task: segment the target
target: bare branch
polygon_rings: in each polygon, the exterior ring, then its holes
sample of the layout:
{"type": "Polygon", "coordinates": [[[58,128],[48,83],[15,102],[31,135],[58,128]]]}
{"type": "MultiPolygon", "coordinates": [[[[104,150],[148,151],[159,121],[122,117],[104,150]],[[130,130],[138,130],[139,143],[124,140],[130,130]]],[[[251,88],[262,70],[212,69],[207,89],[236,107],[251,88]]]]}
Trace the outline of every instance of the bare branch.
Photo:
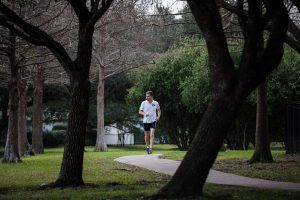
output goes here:
{"type": "Polygon", "coordinates": [[[59,17],[65,10],[68,6],[68,4],[66,4],[64,8],[56,15],[51,18],[50,18],[37,26],[37,27],[41,27],[53,20],[59,17]]]}
{"type": "Polygon", "coordinates": [[[100,9],[94,11],[94,13],[92,13],[92,15],[88,23],[88,26],[93,27],[96,22],[102,17],[109,8],[113,1],[114,0],[106,0],[108,1],[102,0],[102,5],[100,9]]]}
{"type": "Polygon", "coordinates": [[[0,11],[3,15],[0,16],[0,24],[1,24],[14,31],[15,31],[18,36],[33,43],[33,44],[46,46],[51,50],[62,65],[70,76],[71,72],[74,67],[75,67],[73,62],[62,45],[55,41],[52,37],[42,30],[26,22],[6,6],[2,3],[0,1],[0,11]]]}
{"type": "Polygon", "coordinates": [[[86,2],[84,2],[80,0],[67,0],[70,4],[74,10],[78,18],[80,23],[84,24],[88,21],[90,14],[90,13],[85,3],[86,2]]]}
{"type": "Polygon", "coordinates": [[[111,77],[125,72],[133,69],[139,68],[143,66],[154,65],[155,63],[153,60],[152,62],[139,65],[130,67],[128,68],[120,68],[120,70],[117,70],[112,73],[108,75],[106,75],[104,79],[110,78],[111,77]]]}
{"type": "Polygon", "coordinates": [[[39,65],[49,63],[54,61],[55,59],[56,58],[51,58],[53,59],[43,61],[30,63],[22,65],[19,65],[19,68],[23,68],[28,66],[39,65]]]}
{"type": "Polygon", "coordinates": [[[286,36],[285,41],[289,46],[295,50],[300,54],[300,42],[297,40],[287,35],[286,36]]]}

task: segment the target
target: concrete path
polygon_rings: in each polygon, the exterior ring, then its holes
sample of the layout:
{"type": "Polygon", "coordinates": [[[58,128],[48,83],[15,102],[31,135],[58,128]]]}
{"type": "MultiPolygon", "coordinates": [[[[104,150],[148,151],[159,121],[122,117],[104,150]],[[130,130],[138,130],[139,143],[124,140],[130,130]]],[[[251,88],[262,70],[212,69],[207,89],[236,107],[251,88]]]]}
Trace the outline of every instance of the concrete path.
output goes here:
{"type": "MultiPolygon", "coordinates": [[[[265,180],[261,179],[254,178],[250,178],[222,172],[214,170],[211,170],[207,179],[207,182],[216,184],[231,185],[245,186],[249,187],[266,188],[278,189],[291,190],[296,190],[300,191],[300,183],[281,182],[265,180]]],[[[161,173],[167,174],[172,176],[174,174],[180,163],[180,161],[176,161],[167,159],[159,159],[160,154],[151,154],[153,155],[148,155],[126,156],[115,159],[115,161],[140,167],[144,168],[161,173]]]]}

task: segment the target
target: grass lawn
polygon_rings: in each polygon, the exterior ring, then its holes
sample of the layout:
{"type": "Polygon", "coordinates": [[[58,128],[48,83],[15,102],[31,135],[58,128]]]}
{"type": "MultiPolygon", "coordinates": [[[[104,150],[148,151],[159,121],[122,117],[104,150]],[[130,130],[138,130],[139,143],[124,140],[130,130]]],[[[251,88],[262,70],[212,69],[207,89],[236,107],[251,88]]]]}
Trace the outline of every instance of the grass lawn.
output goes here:
{"type": "MultiPolygon", "coordinates": [[[[253,154],[253,150],[241,151],[234,151],[230,150],[219,152],[217,160],[214,164],[213,168],[217,170],[229,173],[232,173],[244,176],[256,178],[260,178],[270,180],[289,182],[295,182],[300,183],[300,155],[285,155],[285,151],[277,148],[271,151],[274,159],[274,163],[261,163],[249,164],[249,160],[253,154]]],[[[186,152],[174,152],[168,152],[164,155],[168,158],[181,161],[186,152]]]]}
{"type": "MultiPolygon", "coordinates": [[[[93,148],[87,147],[84,158],[84,180],[87,186],[79,188],[55,189],[38,190],[38,186],[43,183],[49,183],[55,181],[59,172],[62,156],[63,148],[50,149],[46,149],[44,154],[35,156],[22,158],[23,163],[15,164],[0,164],[0,199],[83,199],[87,200],[92,199],[139,199],[145,196],[155,194],[162,186],[166,184],[170,177],[166,175],[164,175],[136,167],[123,164],[113,161],[114,158],[127,155],[132,155],[145,154],[144,146],[137,146],[122,148],[109,148],[109,152],[93,152],[93,148]]],[[[300,192],[290,192],[278,190],[257,189],[231,186],[226,186],[206,184],[204,190],[205,197],[200,199],[230,199],[234,200],[245,199],[275,199],[279,200],[288,199],[300,199],[300,192]]],[[[154,153],[161,153],[165,155],[184,155],[184,152],[178,151],[175,146],[169,145],[157,145],[154,153]]]]}
{"type": "Polygon", "coordinates": [[[225,172],[232,173],[244,176],[278,181],[289,182],[295,182],[300,183],[300,155],[274,155],[274,163],[259,163],[249,164],[249,158],[235,158],[219,160],[216,161],[213,168],[225,172]]]}

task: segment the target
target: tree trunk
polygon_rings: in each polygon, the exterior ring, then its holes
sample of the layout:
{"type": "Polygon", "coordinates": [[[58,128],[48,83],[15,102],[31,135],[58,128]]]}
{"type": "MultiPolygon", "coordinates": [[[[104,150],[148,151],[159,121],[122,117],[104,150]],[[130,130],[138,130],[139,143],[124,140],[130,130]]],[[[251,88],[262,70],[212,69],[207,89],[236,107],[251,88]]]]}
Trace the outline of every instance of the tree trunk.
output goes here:
{"type": "Polygon", "coordinates": [[[103,66],[100,66],[99,69],[99,79],[97,91],[97,136],[95,148],[95,151],[107,151],[107,145],[105,141],[104,121],[104,70],[103,66]]]}
{"type": "Polygon", "coordinates": [[[9,117],[7,135],[5,150],[3,162],[19,162],[20,160],[18,146],[18,92],[16,80],[11,80],[10,86],[9,97],[10,98],[9,103],[9,109],[8,113],[9,117]]]}
{"type": "MultiPolygon", "coordinates": [[[[282,1],[270,1],[270,6],[266,8],[270,17],[268,22],[272,20],[270,32],[263,54],[258,54],[257,48],[260,34],[264,30],[260,27],[262,18],[257,16],[258,6],[257,2],[252,1],[248,1],[248,12],[251,17],[242,20],[244,27],[245,42],[243,52],[239,66],[239,69],[235,69],[232,59],[228,51],[228,47],[223,29],[220,15],[215,1],[205,0],[189,0],[187,1],[198,24],[205,38],[209,56],[208,64],[209,68],[209,75],[212,94],[210,103],[202,119],[191,146],[189,150],[169,183],[159,191],[157,198],[166,197],[180,197],[197,196],[202,194],[202,190],[210,169],[217,156],[219,150],[230,126],[236,114],[242,100],[246,98],[269,73],[278,66],[283,54],[283,45],[288,23],[288,14],[282,1]],[[247,23],[249,19],[252,23],[247,23]]],[[[243,7],[243,4],[237,6],[243,7]]]]}
{"type": "Polygon", "coordinates": [[[21,156],[28,155],[29,153],[29,145],[30,147],[27,137],[27,124],[26,115],[27,101],[26,101],[28,86],[27,88],[27,84],[25,80],[19,80],[19,104],[18,115],[19,119],[18,120],[18,135],[19,155],[21,156]]]}
{"type": "Polygon", "coordinates": [[[35,87],[33,94],[33,102],[32,129],[32,149],[35,154],[39,154],[44,152],[43,141],[43,133],[42,128],[43,118],[42,120],[43,113],[42,106],[43,106],[42,102],[43,98],[43,71],[41,66],[37,67],[37,75],[36,75],[34,83],[35,87]]]}
{"type": "Polygon", "coordinates": [[[244,127],[243,134],[243,150],[248,150],[248,141],[246,140],[247,130],[247,122],[246,122],[244,127]]]}
{"type": "Polygon", "coordinates": [[[18,89],[17,82],[18,70],[17,66],[15,49],[16,41],[16,36],[14,32],[13,31],[9,31],[9,42],[10,40],[9,49],[9,62],[11,69],[11,74],[9,86],[9,108],[8,113],[9,117],[7,135],[5,150],[4,155],[2,162],[19,162],[21,161],[19,156],[18,143],[18,102],[19,104],[18,89]]]}
{"type": "Polygon", "coordinates": [[[250,161],[250,163],[259,162],[273,162],[273,159],[271,154],[270,145],[268,126],[268,122],[267,101],[267,81],[265,80],[258,86],[257,91],[257,106],[256,119],[256,123],[255,144],[255,150],[253,155],[250,161]]]}
{"type": "Polygon", "coordinates": [[[65,139],[64,152],[60,173],[58,178],[53,185],[55,187],[79,186],[84,185],[82,177],[83,169],[83,161],[85,141],[86,129],[88,119],[89,107],[89,97],[91,85],[89,79],[89,72],[91,63],[92,47],[93,36],[94,28],[87,29],[83,24],[79,24],[79,37],[77,57],[73,64],[74,69],[70,75],[71,97],[71,107],[68,119],[68,126],[65,139]]]}
{"type": "Polygon", "coordinates": [[[72,83],[71,84],[72,90],[71,105],[71,109],[68,120],[68,126],[66,134],[64,152],[62,164],[60,173],[59,177],[54,184],[56,186],[79,186],[84,184],[82,177],[83,162],[83,158],[85,139],[87,120],[88,119],[89,101],[90,83],[88,78],[84,79],[79,78],[72,83]]]}
{"type": "Polygon", "coordinates": [[[184,159],[169,183],[159,192],[158,196],[165,198],[182,197],[193,196],[202,194],[202,188],[208,175],[209,171],[213,164],[222,145],[232,121],[236,114],[239,104],[239,100],[233,95],[231,96],[221,97],[217,100],[212,100],[209,105],[201,121],[201,123],[197,131],[194,139],[184,159]]]}
{"type": "Polygon", "coordinates": [[[7,136],[8,118],[8,114],[7,116],[8,111],[9,95],[9,93],[7,89],[0,88],[1,92],[0,109],[1,112],[0,123],[0,144],[1,146],[5,146],[7,136]]]}

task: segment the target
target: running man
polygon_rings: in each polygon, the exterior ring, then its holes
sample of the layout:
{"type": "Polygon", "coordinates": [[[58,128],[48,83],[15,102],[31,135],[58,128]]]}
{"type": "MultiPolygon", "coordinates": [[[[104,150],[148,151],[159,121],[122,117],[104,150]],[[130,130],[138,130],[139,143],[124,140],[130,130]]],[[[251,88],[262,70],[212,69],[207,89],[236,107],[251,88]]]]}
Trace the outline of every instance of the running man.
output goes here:
{"type": "Polygon", "coordinates": [[[160,119],[161,113],[160,107],[158,102],[153,99],[153,92],[151,91],[147,91],[146,94],[146,100],[142,102],[139,110],[139,114],[144,116],[143,117],[143,122],[145,133],[145,137],[146,149],[148,154],[151,154],[153,149],[154,141],[155,136],[154,135],[156,126],[156,122],[160,119]]]}

